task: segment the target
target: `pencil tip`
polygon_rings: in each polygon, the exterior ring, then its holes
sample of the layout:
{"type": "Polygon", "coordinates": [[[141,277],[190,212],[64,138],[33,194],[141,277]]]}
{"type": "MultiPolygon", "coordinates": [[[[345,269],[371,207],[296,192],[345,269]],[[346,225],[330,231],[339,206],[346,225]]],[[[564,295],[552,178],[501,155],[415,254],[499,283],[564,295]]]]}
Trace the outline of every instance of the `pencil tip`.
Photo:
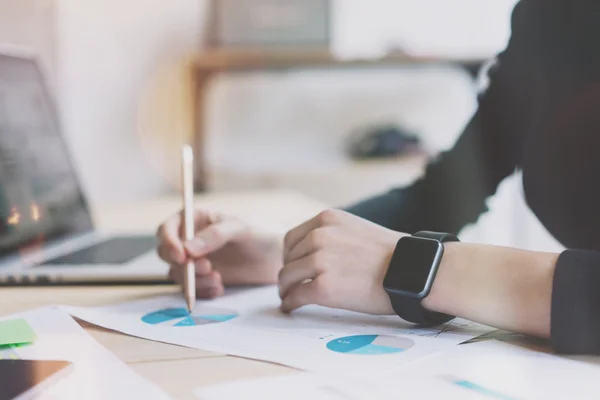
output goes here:
{"type": "Polygon", "coordinates": [[[191,298],[190,300],[189,297],[187,300],[186,298],[187,308],[189,313],[191,314],[193,310],[193,307],[194,303],[191,298]]]}

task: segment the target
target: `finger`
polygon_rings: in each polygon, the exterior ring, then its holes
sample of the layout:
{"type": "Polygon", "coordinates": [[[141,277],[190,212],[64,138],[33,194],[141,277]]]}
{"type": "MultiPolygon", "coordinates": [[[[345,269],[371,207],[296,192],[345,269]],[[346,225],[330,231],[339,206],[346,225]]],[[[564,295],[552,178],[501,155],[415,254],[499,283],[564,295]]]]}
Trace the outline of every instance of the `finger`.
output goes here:
{"type": "Polygon", "coordinates": [[[211,274],[211,272],[213,272],[212,264],[210,260],[206,258],[198,259],[195,263],[195,273],[196,277],[203,276],[211,274]]]}
{"type": "Polygon", "coordinates": [[[340,218],[339,214],[340,212],[336,210],[325,210],[314,217],[288,232],[284,239],[284,257],[310,232],[320,227],[335,224],[340,218]]]}
{"type": "Polygon", "coordinates": [[[207,291],[210,289],[216,289],[222,286],[222,278],[221,274],[216,271],[212,271],[212,272],[206,275],[200,276],[196,276],[196,291],[207,291]]]}
{"type": "MultiPolygon", "coordinates": [[[[180,212],[166,220],[159,228],[157,232],[157,236],[159,241],[158,252],[159,256],[168,263],[183,264],[186,260],[186,255],[182,239],[181,241],[183,227],[182,220],[182,213],[180,212]]],[[[195,227],[198,231],[217,220],[221,217],[214,213],[201,210],[196,210],[194,213],[195,227]]]]}
{"type": "MultiPolygon", "coordinates": [[[[195,262],[195,274],[196,278],[202,277],[208,275],[209,275],[213,272],[212,268],[212,264],[209,259],[203,258],[195,262]]],[[[183,284],[183,280],[184,270],[183,266],[179,265],[171,265],[169,270],[168,277],[176,283],[183,284]]]]}
{"type": "Polygon", "coordinates": [[[182,241],[177,235],[179,223],[176,219],[171,218],[160,226],[157,232],[157,236],[159,244],[158,247],[158,253],[159,257],[168,263],[173,264],[181,264],[185,262],[185,252],[182,241]]]}
{"type": "MultiPolygon", "coordinates": [[[[194,210],[194,228],[195,234],[207,227],[224,219],[222,215],[213,211],[207,210],[194,210]]],[[[184,224],[180,223],[179,226],[179,237],[183,238],[185,234],[184,229],[184,224]]],[[[180,221],[183,221],[184,217],[184,210],[181,210],[178,214],[180,221]]]]}
{"type": "Polygon", "coordinates": [[[203,289],[197,290],[197,297],[203,299],[212,299],[223,295],[225,290],[223,285],[219,285],[221,286],[215,288],[215,287],[207,289],[203,289]]]}
{"type": "Polygon", "coordinates": [[[185,244],[186,251],[191,257],[196,258],[205,256],[221,248],[232,241],[241,238],[249,233],[247,226],[237,219],[224,219],[219,222],[208,226],[197,234],[195,238],[185,244]]]}
{"type": "Polygon", "coordinates": [[[284,263],[287,264],[316,252],[324,247],[330,240],[332,236],[331,229],[333,228],[323,227],[319,227],[311,231],[284,255],[284,263]]]}
{"type": "Polygon", "coordinates": [[[310,282],[298,284],[292,287],[284,298],[282,299],[281,310],[287,313],[291,312],[303,306],[314,304],[326,306],[328,305],[327,301],[326,292],[322,283],[322,276],[320,276],[310,282]]]}
{"type": "Polygon", "coordinates": [[[210,281],[211,284],[209,286],[209,281],[207,280],[203,282],[197,282],[198,284],[196,290],[198,298],[211,299],[220,296],[224,294],[224,288],[222,276],[218,271],[212,271],[210,281]]]}
{"type": "Polygon", "coordinates": [[[173,258],[179,258],[175,255],[170,254],[173,252],[171,248],[167,245],[159,241],[157,249],[157,253],[160,259],[161,259],[167,263],[172,264],[176,264],[177,262],[178,261],[173,258]]]}
{"type": "Polygon", "coordinates": [[[310,279],[314,279],[318,276],[319,272],[316,265],[315,259],[315,255],[302,258],[284,266],[279,275],[279,292],[282,299],[286,296],[291,288],[310,279]]]}
{"type": "Polygon", "coordinates": [[[181,285],[183,281],[183,276],[182,269],[180,266],[176,265],[171,265],[169,270],[168,277],[177,284],[181,285]]]}
{"type": "Polygon", "coordinates": [[[179,276],[177,275],[181,275],[177,272],[179,271],[179,267],[174,266],[170,266],[170,268],[168,274],[168,279],[176,283],[179,283],[179,276]]]}

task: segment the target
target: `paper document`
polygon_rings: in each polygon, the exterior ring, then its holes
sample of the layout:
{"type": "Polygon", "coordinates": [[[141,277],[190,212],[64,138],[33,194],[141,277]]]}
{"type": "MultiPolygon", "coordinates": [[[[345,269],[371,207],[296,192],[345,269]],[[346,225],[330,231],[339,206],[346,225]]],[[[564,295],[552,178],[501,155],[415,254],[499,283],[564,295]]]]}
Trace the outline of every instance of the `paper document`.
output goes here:
{"type": "Polygon", "coordinates": [[[21,359],[69,361],[74,364],[73,371],[35,398],[42,400],[56,399],[73,400],[118,399],[129,400],[133,398],[148,399],[168,399],[169,397],[156,385],[143,379],[86,333],[67,313],[57,308],[43,308],[0,319],[0,321],[18,318],[25,320],[37,337],[35,343],[18,346],[9,346],[0,348],[0,359],[21,359]]]}
{"type": "Polygon", "coordinates": [[[600,375],[600,367],[593,365],[550,354],[528,350],[512,345],[495,341],[489,341],[458,346],[423,359],[411,365],[410,374],[402,373],[408,380],[426,377],[431,380],[442,381],[458,386],[469,392],[487,396],[491,400],[525,400],[600,399],[600,386],[598,382],[600,375]]]}
{"type": "Polygon", "coordinates": [[[100,326],[143,338],[228,354],[278,363],[313,372],[325,372],[363,376],[394,368],[418,358],[455,345],[490,330],[487,328],[461,320],[456,320],[442,326],[430,329],[415,329],[412,325],[392,316],[375,316],[314,306],[305,307],[289,315],[279,312],[280,301],[276,285],[262,288],[230,291],[224,296],[214,300],[197,302],[193,315],[187,314],[182,295],[168,296],[115,305],[91,308],[66,307],[69,312],[84,320],[100,326]]]}
{"type": "Polygon", "coordinates": [[[529,400],[600,399],[600,387],[597,382],[600,371],[598,367],[552,355],[527,350],[511,345],[494,341],[452,347],[448,350],[436,353],[412,364],[410,369],[399,370],[370,379],[351,379],[327,374],[293,373],[267,378],[235,381],[196,389],[193,393],[202,400],[229,400],[244,398],[255,398],[263,400],[285,399],[290,400],[310,399],[337,400],[387,400],[407,398],[457,400],[529,400]]]}
{"type": "Polygon", "coordinates": [[[496,397],[490,397],[486,394],[468,390],[445,380],[437,380],[427,377],[421,377],[409,380],[403,379],[402,375],[386,380],[369,381],[343,378],[326,374],[320,374],[299,372],[280,376],[250,380],[235,381],[196,389],[193,393],[201,400],[232,400],[245,399],[278,400],[282,399],[291,400],[392,400],[416,398],[422,400],[513,400],[508,398],[496,397]]]}

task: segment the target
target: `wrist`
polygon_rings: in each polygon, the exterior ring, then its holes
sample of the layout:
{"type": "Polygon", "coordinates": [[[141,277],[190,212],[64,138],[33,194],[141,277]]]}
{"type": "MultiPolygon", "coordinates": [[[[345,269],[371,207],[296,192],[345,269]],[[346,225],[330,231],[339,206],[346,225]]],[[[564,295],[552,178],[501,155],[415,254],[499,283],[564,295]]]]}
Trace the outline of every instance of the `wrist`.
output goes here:
{"type": "Polygon", "coordinates": [[[458,257],[462,247],[464,250],[464,243],[458,242],[448,242],[444,244],[444,253],[431,289],[429,295],[422,300],[423,307],[430,311],[444,313],[452,315],[458,315],[456,303],[460,300],[457,297],[452,295],[451,290],[454,285],[452,281],[453,274],[452,270],[456,267],[458,257]]]}
{"type": "Polygon", "coordinates": [[[431,311],[449,314],[501,329],[544,337],[549,336],[551,291],[556,254],[537,252],[487,245],[463,243],[449,243],[446,248],[430,293],[422,302],[422,306],[431,311]]]}

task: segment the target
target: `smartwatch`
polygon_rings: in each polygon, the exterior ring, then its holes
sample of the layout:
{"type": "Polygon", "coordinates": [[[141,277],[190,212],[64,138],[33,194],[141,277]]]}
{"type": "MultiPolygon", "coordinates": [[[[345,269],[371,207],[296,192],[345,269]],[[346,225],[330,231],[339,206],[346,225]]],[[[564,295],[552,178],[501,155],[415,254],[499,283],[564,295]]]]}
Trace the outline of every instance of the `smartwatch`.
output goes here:
{"type": "Polygon", "coordinates": [[[429,311],[422,306],[421,302],[430,292],[443,255],[444,247],[443,243],[459,241],[457,237],[451,234],[422,231],[410,236],[402,237],[397,244],[390,262],[384,281],[384,288],[390,298],[394,311],[403,319],[421,325],[438,325],[449,321],[455,317],[446,314],[429,311]]]}

